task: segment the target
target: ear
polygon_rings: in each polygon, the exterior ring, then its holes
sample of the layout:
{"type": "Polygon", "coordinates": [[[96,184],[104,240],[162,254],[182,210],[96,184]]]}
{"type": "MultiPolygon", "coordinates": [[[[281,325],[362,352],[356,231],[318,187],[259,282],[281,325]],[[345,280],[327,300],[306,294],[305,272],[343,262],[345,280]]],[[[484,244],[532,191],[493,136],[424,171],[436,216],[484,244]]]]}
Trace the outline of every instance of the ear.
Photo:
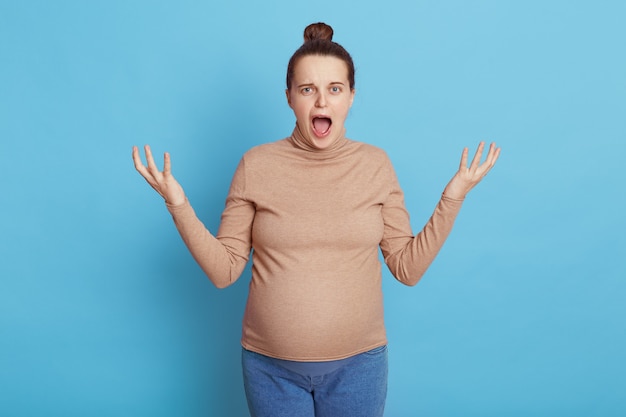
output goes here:
{"type": "Polygon", "coordinates": [[[352,106],[354,99],[356,91],[354,88],[351,91],[350,103],[350,107],[352,106]]]}
{"type": "Polygon", "coordinates": [[[286,89],[285,92],[288,104],[291,109],[292,107],[291,99],[290,97],[290,93],[289,89],[286,89]]]}

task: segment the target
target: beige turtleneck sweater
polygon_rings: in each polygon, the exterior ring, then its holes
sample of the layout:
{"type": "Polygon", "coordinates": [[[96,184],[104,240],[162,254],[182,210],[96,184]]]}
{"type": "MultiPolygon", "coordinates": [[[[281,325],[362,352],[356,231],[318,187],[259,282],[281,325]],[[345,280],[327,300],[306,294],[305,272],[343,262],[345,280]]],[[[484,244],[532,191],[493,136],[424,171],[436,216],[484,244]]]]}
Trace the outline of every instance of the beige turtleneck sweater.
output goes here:
{"type": "Polygon", "coordinates": [[[387,344],[384,324],[379,247],[392,274],[406,285],[415,285],[438,253],[451,229],[462,202],[443,196],[423,230],[416,237],[412,233],[400,186],[388,156],[379,148],[342,137],[329,148],[320,150],[311,146],[296,127],[291,137],[253,148],[244,155],[234,175],[217,235],[213,236],[198,219],[189,203],[168,207],[182,237],[195,259],[214,284],[221,288],[232,284],[241,274],[253,249],[252,276],[243,323],[242,344],[245,348],[271,357],[301,361],[321,361],[342,359],[387,344]]]}

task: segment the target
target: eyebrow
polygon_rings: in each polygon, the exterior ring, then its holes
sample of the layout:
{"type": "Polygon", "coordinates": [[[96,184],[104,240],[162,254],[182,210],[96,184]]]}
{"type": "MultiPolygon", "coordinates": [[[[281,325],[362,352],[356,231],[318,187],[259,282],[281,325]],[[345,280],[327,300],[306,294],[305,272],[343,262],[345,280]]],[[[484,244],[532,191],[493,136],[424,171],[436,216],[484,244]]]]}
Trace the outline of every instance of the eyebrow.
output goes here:
{"type": "MultiPolygon", "coordinates": [[[[303,84],[298,84],[297,87],[299,88],[311,86],[315,86],[315,84],[313,83],[301,83],[303,84]]],[[[344,86],[345,84],[345,83],[338,81],[333,81],[335,82],[330,82],[329,85],[339,85],[344,86]]]]}

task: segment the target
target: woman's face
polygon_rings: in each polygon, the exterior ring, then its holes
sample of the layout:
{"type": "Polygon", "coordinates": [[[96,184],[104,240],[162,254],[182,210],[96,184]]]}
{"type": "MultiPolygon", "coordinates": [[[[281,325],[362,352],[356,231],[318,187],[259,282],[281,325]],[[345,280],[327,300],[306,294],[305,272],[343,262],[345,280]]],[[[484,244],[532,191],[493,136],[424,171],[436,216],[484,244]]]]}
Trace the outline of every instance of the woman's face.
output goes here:
{"type": "Polygon", "coordinates": [[[326,149],[342,135],[345,121],[354,98],[354,90],[350,89],[347,66],[341,59],[330,56],[307,55],[301,58],[295,66],[291,88],[286,93],[288,102],[295,115],[301,131],[313,145],[319,149],[326,149]]]}

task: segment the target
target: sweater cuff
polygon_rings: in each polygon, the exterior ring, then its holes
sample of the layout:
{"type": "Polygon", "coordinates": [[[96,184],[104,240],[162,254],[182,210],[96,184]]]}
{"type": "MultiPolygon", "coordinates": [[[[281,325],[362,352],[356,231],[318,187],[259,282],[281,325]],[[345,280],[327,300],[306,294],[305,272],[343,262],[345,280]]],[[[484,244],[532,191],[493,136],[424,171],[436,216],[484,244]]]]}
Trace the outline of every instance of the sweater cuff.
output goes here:
{"type": "Polygon", "coordinates": [[[444,200],[452,202],[456,202],[461,203],[463,202],[465,198],[459,199],[449,197],[443,193],[442,194],[441,199],[444,200]]]}
{"type": "Polygon", "coordinates": [[[173,214],[184,211],[189,208],[191,207],[189,200],[186,197],[184,202],[180,204],[176,204],[176,205],[165,202],[166,207],[171,214],[173,214]]]}

